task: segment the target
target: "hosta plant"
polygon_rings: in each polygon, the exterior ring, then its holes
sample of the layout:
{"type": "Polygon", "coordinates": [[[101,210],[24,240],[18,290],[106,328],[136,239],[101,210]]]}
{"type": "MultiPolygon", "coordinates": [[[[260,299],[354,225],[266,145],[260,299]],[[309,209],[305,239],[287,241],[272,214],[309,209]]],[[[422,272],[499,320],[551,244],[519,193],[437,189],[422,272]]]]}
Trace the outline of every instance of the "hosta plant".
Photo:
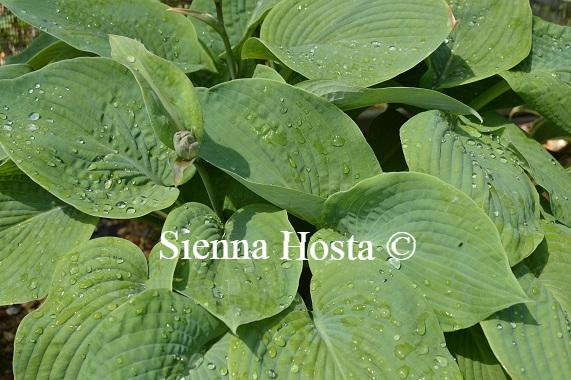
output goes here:
{"type": "Polygon", "coordinates": [[[16,379],[476,379],[571,379],[571,174],[541,145],[547,140],[571,135],[571,29],[533,17],[527,0],[195,0],[190,7],[170,8],[156,0],[0,0],[11,12],[42,31],[35,42],[0,68],[0,304],[7,305],[43,299],[41,305],[21,322],[15,339],[14,372],[16,379]],[[91,238],[99,218],[136,220],[161,225],[163,238],[147,258],[136,245],[116,237],[91,238]],[[535,117],[525,131],[512,121],[523,110],[535,117]],[[223,261],[214,250],[238,245],[233,257],[223,261]],[[406,260],[390,251],[405,244],[414,254],[406,260]],[[413,240],[388,241],[401,231],[412,235],[413,240]],[[333,256],[327,247],[345,241],[333,256]],[[283,257],[285,237],[291,255],[283,257]],[[354,249],[356,256],[340,254],[354,249]]]}

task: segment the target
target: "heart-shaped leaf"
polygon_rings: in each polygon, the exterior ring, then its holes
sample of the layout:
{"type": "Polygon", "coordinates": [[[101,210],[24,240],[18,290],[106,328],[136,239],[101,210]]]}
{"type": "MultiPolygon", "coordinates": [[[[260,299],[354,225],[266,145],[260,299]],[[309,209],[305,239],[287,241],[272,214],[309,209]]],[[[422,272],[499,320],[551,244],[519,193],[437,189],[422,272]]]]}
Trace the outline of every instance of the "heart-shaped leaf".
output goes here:
{"type": "Polygon", "coordinates": [[[183,378],[204,362],[203,352],[212,340],[221,335],[225,331],[221,323],[189,299],[165,289],[158,290],[146,290],[132,298],[106,318],[90,339],[89,351],[78,379],[87,380],[98,378],[114,379],[118,380],[135,377],[154,378],[183,378]]]}
{"type": "Polygon", "coordinates": [[[109,57],[111,53],[108,37],[109,34],[120,35],[140,40],[153,53],[176,63],[187,72],[203,68],[215,70],[213,62],[200,44],[191,22],[181,15],[167,11],[167,6],[155,0],[123,0],[119,2],[112,0],[45,0],[39,3],[34,0],[3,0],[3,4],[15,13],[18,17],[80,50],[92,52],[102,56],[109,57]]]}
{"type": "Polygon", "coordinates": [[[155,289],[144,286],[147,281],[147,263],[140,249],[127,241],[115,238],[101,238],[87,242],[69,253],[58,263],[47,301],[23,320],[16,336],[15,364],[14,371],[17,377],[23,379],[51,378],[56,372],[61,379],[107,378],[112,379],[122,379],[136,375],[171,378],[187,374],[195,361],[212,341],[224,333],[224,326],[192,301],[167,289],[155,289]]]}
{"type": "Polygon", "coordinates": [[[517,305],[497,313],[481,324],[494,352],[511,377],[524,380],[544,378],[553,379],[566,379],[571,371],[571,322],[569,314],[571,287],[571,262],[569,258],[569,243],[571,243],[571,229],[562,226],[546,224],[544,228],[546,232],[546,242],[525,262],[515,267],[515,272],[521,285],[534,302],[523,305],[517,305]]]}
{"type": "Polygon", "coordinates": [[[465,380],[509,380],[509,378],[503,369],[492,351],[480,326],[476,325],[468,329],[446,334],[446,341],[450,350],[454,356],[465,380]]]}
{"type": "MultiPolygon", "coordinates": [[[[178,266],[174,275],[174,288],[181,293],[189,296],[221,320],[234,332],[241,325],[266,318],[279,313],[289,306],[296,293],[303,263],[292,256],[292,260],[283,260],[283,231],[291,233],[291,245],[300,245],[295,232],[288,221],[286,212],[267,205],[251,205],[237,211],[224,226],[213,211],[203,205],[195,203],[188,203],[170,213],[163,229],[163,234],[179,251],[178,266]],[[199,254],[205,259],[195,257],[192,248],[201,241],[210,241],[209,246],[198,249],[199,254]],[[189,243],[188,257],[184,257],[185,252],[183,248],[186,239],[189,243]],[[224,241],[227,246],[226,251],[215,241],[224,241]],[[248,245],[242,245],[239,241],[245,241],[248,245]]],[[[170,258],[174,255],[172,249],[163,249],[163,258],[170,258]]],[[[172,266],[177,264],[176,258],[171,258],[172,266]]]]}
{"type": "Polygon", "coordinates": [[[500,144],[493,130],[489,131],[464,119],[460,119],[437,111],[431,111],[415,116],[401,128],[401,137],[404,151],[408,165],[411,170],[433,175],[461,190],[472,198],[488,215],[494,222],[500,234],[511,264],[516,264],[531,254],[544,237],[539,224],[539,197],[533,185],[521,167],[523,162],[507,148],[500,144]]]}
{"type": "Polygon", "coordinates": [[[0,213],[2,220],[0,227],[0,282],[3,284],[0,291],[0,304],[4,305],[9,304],[22,303],[45,297],[47,293],[55,266],[59,258],[77,245],[89,239],[94,230],[97,219],[84,214],[54,197],[28,178],[11,163],[0,166],[0,213]]]}
{"type": "Polygon", "coordinates": [[[458,23],[447,40],[431,56],[429,60],[430,69],[427,75],[427,79],[433,87],[440,88],[452,87],[477,81],[494,75],[512,68],[526,58],[530,51],[531,47],[532,14],[530,5],[528,0],[499,1],[494,0],[452,0],[448,2],[458,23]]]}
{"type": "MultiPolygon", "coordinates": [[[[288,67],[310,79],[329,79],[365,87],[388,80],[413,67],[435,50],[444,40],[452,29],[453,19],[450,9],[443,0],[404,0],[397,2],[382,0],[357,0],[349,2],[342,0],[284,0],[274,7],[263,22],[259,41],[288,67]]],[[[259,49],[251,49],[245,45],[242,57],[269,59],[268,54],[259,49]]]]}
{"type": "Polygon", "coordinates": [[[381,172],[378,162],[355,123],[339,109],[321,98],[294,87],[271,80],[247,79],[222,84],[202,93],[204,121],[204,135],[200,143],[200,157],[231,175],[260,196],[302,218],[312,222],[318,222],[322,205],[326,197],[338,191],[348,189],[362,179],[371,177],[381,172]]]}
{"type": "MultiPolygon", "coordinates": [[[[309,312],[301,305],[295,306],[272,318],[242,327],[231,345],[229,358],[230,372],[237,379],[301,378],[306,379],[345,379],[440,378],[461,379],[460,374],[453,359],[445,347],[443,334],[431,309],[422,295],[405,276],[390,267],[381,259],[373,261],[310,261],[312,271],[311,292],[313,311],[309,312]]],[[[329,230],[321,230],[312,241],[345,238],[329,230]]]]}
{"type": "Polygon", "coordinates": [[[500,74],[507,81],[512,89],[525,100],[529,106],[535,109],[559,127],[571,134],[571,109],[567,106],[571,101],[571,76],[570,72],[571,50],[571,27],[565,27],[550,23],[536,17],[533,22],[533,48],[528,58],[514,69],[500,74]]]}
{"type": "Polygon", "coordinates": [[[526,302],[527,298],[512,274],[496,228],[483,211],[464,193],[432,176],[418,173],[389,173],[365,180],[350,190],[333,195],[326,202],[324,211],[327,224],[343,234],[354,236],[358,241],[370,241],[382,249],[395,233],[406,232],[416,238],[416,253],[408,260],[398,262],[400,270],[423,291],[427,299],[434,309],[444,331],[455,330],[471,326],[494,312],[518,303],[526,302]]]}
{"type": "Polygon", "coordinates": [[[346,111],[370,106],[382,103],[401,103],[421,108],[430,109],[437,109],[458,115],[466,115],[471,114],[482,120],[480,115],[474,109],[455,99],[437,91],[422,88],[400,87],[390,87],[369,89],[356,87],[333,81],[323,80],[315,80],[313,81],[305,81],[297,84],[296,86],[326,99],[346,111]]]}
{"type": "Polygon", "coordinates": [[[109,59],[101,58],[79,58],[49,65],[43,69],[16,79],[4,81],[0,104],[6,117],[0,130],[0,141],[16,164],[37,183],[59,198],[90,215],[118,218],[132,218],[171,206],[178,196],[178,190],[173,187],[174,179],[171,163],[174,153],[159,141],[150,125],[138,84],[127,69],[109,59]]]}
{"type": "Polygon", "coordinates": [[[141,87],[145,103],[155,132],[164,144],[174,149],[173,140],[175,132],[186,130],[194,132],[195,136],[199,136],[202,130],[202,112],[198,97],[191,82],[186,75],[172,63],[149,52],[141,43],[125,37],[115,36],[110,36],[111,54],[113,58],[130,69],[141,87]]]}

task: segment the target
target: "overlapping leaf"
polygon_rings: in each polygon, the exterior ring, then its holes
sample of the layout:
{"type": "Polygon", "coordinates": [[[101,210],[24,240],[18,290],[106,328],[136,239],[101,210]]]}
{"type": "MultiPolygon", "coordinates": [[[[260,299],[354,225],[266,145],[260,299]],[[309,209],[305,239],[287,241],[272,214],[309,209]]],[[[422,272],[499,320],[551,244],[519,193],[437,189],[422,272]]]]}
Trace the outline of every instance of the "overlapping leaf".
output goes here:
{"type": "Polygon", "coordinates": [[[457,23],[450,36],[429,59],[430,69],[426,76],[433,87],[452,87],[477,81],[494,75],[514,67],[527,57],[531,48],[532,15],[529,1],[525,0],[500,1],[492,0],[448,0],[457,23]]]}
{"type": "Polygon", "coordinates": [[[473,115],[481,120],[481,116],[472,108],[455,99],[437,91],[422,88],[400,87],[390,87],[369,89],[356,87],[333,81],[321,80],[300,82],[297,86],[316,95],[320,96],[333,103],[343,110],[352,110],[382,103],[401,103],[427,109],[437,109],[458,115],[473,115]]]}
{"type": "Polygon", "coordinates": [[[228,173],[265,199],[311,222],[318,222],[322,205],[326,197],[338,191],[347,189],[361,180],[378,174],[381,170],[375,157],[358,128],[351,119],[336,107],[316,96],[294,87],[271,80],[250,79],[229,82],[215,87],[202,93],[204,121],[204,135],[200,143],[200,157],[228,173]]]}
{"type": "Polygon", "coordinates": [[[150,124],[137,83],[126,68],[106,58],[80,58],[53,64],[43,69],[17,79],[4,81],[0,102],[5,119],[0,134],[0,141],[16,164],[36,182],[61,199],[87,214],[117,218],[132,218],[171,206],[178,196],[178,190],[172,187],[175,179],[170,165],[174,154],[158,140],[150,124]]]}
{"type": "MultiPolygon", "coordinates": [[[[299,245],[295,232],[288,222],[286,212],[267,205],[251,205],[237,211],[224,226],[212,210],[202,204],[188,203],[170,213],[162,232],[169,232],[166,237],[179,251],[180,256],[175,274],[174,288],[183,294],[186,294],[223,321],[234,331],[241,325],[272,316],[279,313],[290,305],[296,293],[303,262],[296,260],[282,260],[283,230],[292,233],[291,245],[299,245]],[[199,248],[198,252],[205,259],[195,257],[191,246],[202,240],[213,243],[217,240],[227,243],[226,253],[220,245],[199,248]],[[185,239],[189,241],[188,257],[184,257],[185,253],[183,247],[185,239]],[[247,241],[246,245],[231,243],[234,241],[247,241]],[[260,250],[261,244],[265,245],[265,252],[260,250]]],[[[163,257],[172,258],[170,266],[177,265],[177,260],[171,248],[162,246],[163,257]]]]}
{"type": "Polygon", "coordinates": [[[523,167],[536,182],[548,192],[551,211],[556,218],[563,223],[569,226],[571,225],[571,177],[560,164],[542,146],[533,139],[528,137],[522,130],[515,125],[510,123],[504,123],[502,131],[502,142],[517,153],[523,163],[523,167]]]}
{"type": "MultiPolygon", "coordinates": [[[[231,345],[229,359],[230,371],[234,379],[312,379],[419,378],[426,377],[460,379],[461,375],[449,352],[445,349],[444,338],[435,316],[419,290],[414,289],[410,281],[400,273],[389,266],[381,259],[373,261],[310,261],[312,272],[311,292],[313,311],[306,310],[303,304],[293,306],[275,317],[243,327],[231,345]]],[[[314,239],[339,239],[338,233],[322,229],[314,239]]]]}
{"type": "Polygon", "coordinates": [[[197,137],[202,131],[202,112],[199,101],[192,84],[185,74],[172,63],[149,52],[141,43],[128,38],[117,36],[110,36],[111,54],[113,58],[130,69],[141,87],[146,106],[154,129],[162,142],[173,149],[173,137],[176,132],[185,130],[193,131],[197,137]]]}
{"type": "Polygon", "coordinates": [[[496,137],[477,125],[436,111],[431,111],[415,116],[401,129],[401,137],[404,151],[408,165],[411,170],[433,175],[461,190],[472,198],[491,218],[499,231],[511,264],[515,265],[533,252],[543,237],[539,223],[539,197],[533,185],[521,167],[521,160],[498,142],[496,137]]]}
{"type": "Polygon", "coordinates": [[[475,326],[471,328],[447,334],[446,341],[450,350],[454,355],[460,369],[465,380],[508,380],[509,378],[494,355],[480,327],[475,326]]]}
{"type": "Polygon", "coordinates": [[[527,298],[512,274],[496,228],[482,210],[464,193],[432,176],[418,173],[388,173],[363,181],[350,190],[333,195],[327,201],[325,207],[325,222],[341,233],[354,236],[359,241],[372,241],[381,251],[394,233],[403,232],[411,234],[416,240],[416,251],[413,257],[399,264],[400,271],[421,289],[435,311],[441,325],[445,332],[471,326],[494,312],[514,304],[525,302],[527,298]]]}
{"type": "Polygon", "coordinates": [[[111,51],[108,38],[109,33],[138,39],[152,52],[162,57],[177,63],[186,71],[193,71],[201,68],[214,69],[213,63],[200,44],[192,24],[181,15],[167,12],[167,6],[155,0],[123,0],[119,2],[112,0],[46,0],[39,2],[32,0],[2,0],[3,4],[15,13],[18,17],[80,50],[92,52],[102,56],[110,57],[111,51]]]}
{"type": "Polygon", "coordinates": [[[546,243],[538,249],[530,259],[515,268],[515,272],[521,285],[534,302],[523,305],[517,305],[499,312],[481,324],[494,352],[511,377],[524,380],[541,378],[564,379],[571,373],[571,323],[569,314],[571,287],[569,249],[571,238],[571,231],[566,227],[554,225],[546,225],[546,243]]]}
{"type": "Polygon", "coordinates": [[[349,2],[342,0],[286,0],[281,2],[270,11],[262,25],[259,42],[265,47],[247,44],[243,51],[243,57],[268,59],[275,56],[287,66],[310,79],[330,79],[365,87],[385,81],[415,66],[436,49],[444,40],[452,29],[453,19],[450,9],[443,0],[405,0],[397,2],[382,0],[358,0],[349,2]]]}
{"type": "Polygon", "coordinates": [[[18,170],[12,162],[1,166],[0,175],[0,281],[3,285],[0,290],[0,304],[4,305],[9,304],[22,303],[45,297],[47,293],[56,263],[62,256],[77,245],[89,239],[95,227],[97,219],[86,215],[76,210],[52,196],[18,170]]]}
{"type": "Polygon", "coordinates": [[[141,251],[129,242],[114,238],[101,238],[89,242],[72,251],[58,264],[48,299],[42,306],[24,319],[17,332],[14,370],[17,377],[23,379],[52,378],[73,379],[98,378],[121,379],[137,375],[151,377],[174,377],[186,375],[202,352],[208,347],[208,343],[224,333],[222,324],[189,299],[171,292],[170,289],[153,289],[145,286],[147,279],[147,263],[141,251]]]}
{"type": "Polygon", "coordinates": [[[565,27],[550,23],[534,17],[533,34],[533,48],[528,58],[513,70],[501,73],[502,77],[508,82],[512,89],[526,101],[529,106],[535,109],[559,127],[571,134],[571,111],[568,105],[571,101],[571,27],[565,27]]]}

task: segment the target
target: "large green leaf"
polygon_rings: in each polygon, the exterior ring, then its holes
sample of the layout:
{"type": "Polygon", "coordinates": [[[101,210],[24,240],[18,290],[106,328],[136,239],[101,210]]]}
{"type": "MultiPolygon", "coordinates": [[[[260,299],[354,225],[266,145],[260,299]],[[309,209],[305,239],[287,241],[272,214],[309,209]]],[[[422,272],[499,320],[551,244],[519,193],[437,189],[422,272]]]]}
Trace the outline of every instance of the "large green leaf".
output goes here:
{"type": "Polygon", "coordinates": [[[97,219],[86,215],[61,202],[32,181],[16,168],[14,163],[1,165],[0,172],[0,281],[2,285],[0,292],[0,305],[22,303],[45,297],[47,293],[54,269],[58,259],[75,246],[89,239],[95,227],[97,219]]]}
{"type": "Polygon", "coordinates": [[[146,288],[147,274],[147,263],[141,251],[131,243],[117,238],[100,238],[78,247],[58,263],[47,301],[23,320],[16,337],[15,364],[14,372],[19,379],[39,379],[56,377],[62,379],[95,378],[124,379],[138,375],[149,378],[173,378],[186,375],[210,343],[225,332],[223,325],[192,301],[165,288],[146,288]]]}
{"type": "Polygon", "coordinates": [[[533,185],[521,167],[521,160],[498,142],[493,132],[467,121],[436,111],[431,111],[414,116],[401,130],[403,148],[408,165],[411,170],[433,175],[461,190],[472,198],[491,218],[499,231],[511,264],[515,265],[533,252],[543,238],[539,222],[540,213],[539,197],[533,185]]]}
{"type": "Polygon", "coordinates": [[[450,9],[443,0],[404,0],[397,2],[386,0],[318,0],[309,2],[304,0],[284,0],[272,9],[262,24],[260,41],[271,53],[258,49],[244,48],[243,57],[267,59],[274,55],[287,66],[310,79],[330,79],[365,87],[388,80],[413,67],[435,50],[444,40],[452,29],[453,19],[450,9]]]}
{"type": "Polygon", "coordinates": [[[312,222],[318,222],[322,204],[326,197],[338,191],[349,188],[360,180],[380,173],[381,169],[374,155],[358,128],[351,119],[336,107],[324,100],[303,90],[271,80],[249,79],[234,81],[217,86],[202,94],[205,133],[200,143],[200,157],[231,175],[260,196],[302,218],[312,222]]]}
{"type": "Polygon", "coordinates": [[[565,170],[541,144],[529,137],[518,127],[511,123],[504,123],[502,133],[502,142],[516,152],[524,164],[525,169],[539,186],[548,191],[551,211],[556,218],[567,225],[571,227],[571,177],[565,170]]]}
{"type": "Polygon", "coordinates": [[[499,1],[495,0],[448,0],[458,23],[449,37],[429,59],[430,69],[427,75],[427,79],[434,88],[452,87],[477,81],[494,75],[514,67],[527,57],[531,49],[532,11],[528,0],[499,1]]]}
{"type": "Polygon", "coordinates": [[[6,117],[4,128],[0,129],[0,142],[17,165],[36,182],[59,198],[90,215],[118,218],[132,218],[170,206],[178,197],[178,190],[173,187],[174,177],[170,162],[174,154],[157,139],[146,113],[138,84],[126,68],[106,58],[79,58],[49,65],[43,69],[16,79],[3,81],[0,104],[6,117]]]}
{"type": "Polygon", "coordinates": [[[432,176],[419,173],[389,173],[365,180],[350,190],[333,195],[326,202],[324,211],[326,223],[347,236],[352,235],[359,241],[371,241],[381,250],[379,254],[385,255],[384,246],[396,232],[410,233],[416,240],[416,253],[408,260],[398,262],[400,270],[421,289],[434,309],[442,327],[446,331],[469,327],[496,311],[528,300],[512,274],[496,228],[482,210],[464,193],[432,176]]]}
{"type": "Polygon", "coordinates": [[[530,379],[567,379],[571,374],[571,328],[569,296],[571,292],[571,277],[569,255],[569,243],[571,239],[571,233],[568,228],[556,225],[550,226],[546,225],[546,244],[538,249],[528,261],[517,266],[515,272],[521,285],[534,302],[523,305],[517,305],[497,313],[489,319],[481,323],[484,331],[495,354],[512,378],[524,380],[530,379]]]}
{"type": "Polygon", "coordinates": [[[454,355],[460,369],[465,380],[508,380],[509,378],[494,355],[479,325],[477,325],[468,329],[446,334],[446,341],[450,350],[454,355]]]}
{"type": "Polygon", "coordinates": [[[298,83],[296,86],[301,88],[314,94],[320,96],[333,103],[343,110],[352,110],[382,103],[401,103],[427,109],[437,109],[458,115],[466,115],[470,114],[475,116],[481,120],[481,117],[474,109],[455,99],[437,91],[422,88],[400,87],[390,87],[369,89],[356,87],[333,81],[325,80],[315,80],[298,83]]]}
{"type": "MultiPolygon", "coordinates": [[[[180,254],[175,276],[174,288],[181,293],[189,296],[228,325],[233,332],[241,325],[273,316],[288,307],[293,300],[297,290],[302,268],[302,262],[298,260],[282,260],[283,230],[296,235],[288,220],[286,212],[278,210],[272,206],[260,205],[251,205],[237,211],[224,226],[212,210],[206,206],[195,203],[189,203],[170,212],[162,232],[178,232],[178,237],[167,235],[168,240],[176,245],[180,254]],[[199,249],[200,255],[208,255],[206,259],[195,258],[190,248],[188,257],[184,259],[183,243],[186,239],[192,245],[201,240],[212,242],[216,240],[227,242],[229,259],[220,259],[224,253],[221,249],[217,253],[218,259],[214,258],[215,250],[211,247],[199,249]],[[260,251],[256,252],[257,240],[265,241],[267,256],[262,259],[260,251]],[[235,253],[232,241],[248,241],[247,247],[240,247],[235,253]]],[[[163,249],[163,257],[172,258],[173,252],[169,249],[163,249]]],[[[291,239],[291,245],[300,245],[295,235],[291,239]]],[[[173,257],[172,266],[178,262],[173,257]]]]}
{"type": "Polygon", "coordinates": [[[141,87],[146,106],[154,129],[161,141],[169,147],[174,148],[173,137],[176,132],[186,130],[194,132],[195,136],[201,135],[202,127],[202,112],[198,98],[191,82],[186,75],[172,63],[151,53],[139,42],[125,37],[115,36],[110,36],[111,54],[113,58],[130,69],[141,87]]]}
{"type": "Polygon", "coordinates": [[[28,315],[22,322],[17,332],[15,349],[14,372],[16,377],[22,379],[45,379],[54,376],[69,379],[77,378],[89,348],[89,339],[105,317],[131,297],[144,289],[144,282],[147,278],[147,263],[141,251],[131,243],[115,238],[100,238],[88,242],[68,253],[57,265],[49,296],[39,309],[28,315]]]}
{"type": "Polygon", "coordinates": [[[80,50],[92,52],[102,56],[110,57],[111,51],[108,38],[109,33],[138,39],[152,52],[162,57],[175,62],[186,71],[194,71],[201,68],[214,69],[213,63],[201,46],[191,22],[181,15],[166,11],[168,7],[155,0],[123,0],[119,2],[112,0],[46,0],[39,2],[35,0],[2,0],[3,4],[15,13],[18,17],[80,50]]]}
{"type": "Polygon", "coordinates": [[[566,131],[571,133],[571,109],[567,106],[571,101],[571,27],[561,26],[544,21],[539,18],[534,18],[533,33],[533,48],[528,58],[513,70],[501,73],[502,77],[508,82],[512,89],[526,101],[530,107],[534,108],[544,116],[566,131]]]}
{"type": "Polygon", "coordinates": [[[129,300],[104,320],[91,338],[86,360],[78,379],[113,379],[120,380],[132,378],[162,379],[166,378],[179,379],[185,377],[204,360],[203,351],[211,341],[223,333],[223,326],[213,317],[189,299],[165,289],[147,290],[129,300]]]}
{"type": "MultiPolygon", "coordinates": [[[[236,47],[248,37],[252,34],[265,14],[281,0],[226,0],[221,2],[225,29],[232,47],[236,47]]],[[[223,41],[219,34],[212,28],[203,22],[193,18],[193,22],[200,40],[217,55],[223,54],[225,50],[223,41]]],[[[196,0],[192,2],[191,9],[198,12],[206,12],[216,17],[216,10],[214,0],[196,0]]]]}
{"type": "MultiPolygon", "coordinates": [[[[439,378],[462,379],[453,359],[445,347],[444,338],[436,317],[419,290],[415,289],[407,278],[378,258],[373,262],[344,260],[338,261],[310,262],[313,274],[311,282],[311,296],[314,310],[309,312],[301,305],[291,308],[272,318],[242,327],[231,345],[229,358],[230,372],[233,379],[358,379],[439,378]]],[[[323,229],[316,238],[339,239],[337,233],[323,229]]]]}

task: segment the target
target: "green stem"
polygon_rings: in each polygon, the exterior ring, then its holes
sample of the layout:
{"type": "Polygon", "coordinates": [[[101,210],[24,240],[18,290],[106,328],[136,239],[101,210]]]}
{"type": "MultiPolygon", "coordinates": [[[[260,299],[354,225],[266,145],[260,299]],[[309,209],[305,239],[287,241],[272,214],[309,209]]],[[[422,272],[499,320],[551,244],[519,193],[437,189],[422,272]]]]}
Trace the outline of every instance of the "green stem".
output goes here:
{"type": "Polygon", "coordinates": [[[201,178],[208,195],[211,204],[215,212],[221,220],[224,220],[222,210],[219,204],[216,200],[215,194],[214,192],[214,188],[207,170],[206,165],[202,160],[196,160],[195,165],[197,171],[201,178]]]}
{"type": "Polygon", "coordinates": [[[225,27],[222,6],[221,0],[214,0],[216,8],[217,17],[218,21],[221,26],[219,33],[223,40],[226,52],[226,59],[231,79],[237,79],[236,71],[236,67],[237,67],[233,53],[231,44],[225,27]]]}
{"type": "Polygon", "coordinates": [[[494,100],[510,90],[510,86],[506,81],[502,79],[501,81],[491,87],[471,102],[470,106],[477,111],[481,110],[484,107],[490,103],[494,100]]]}

